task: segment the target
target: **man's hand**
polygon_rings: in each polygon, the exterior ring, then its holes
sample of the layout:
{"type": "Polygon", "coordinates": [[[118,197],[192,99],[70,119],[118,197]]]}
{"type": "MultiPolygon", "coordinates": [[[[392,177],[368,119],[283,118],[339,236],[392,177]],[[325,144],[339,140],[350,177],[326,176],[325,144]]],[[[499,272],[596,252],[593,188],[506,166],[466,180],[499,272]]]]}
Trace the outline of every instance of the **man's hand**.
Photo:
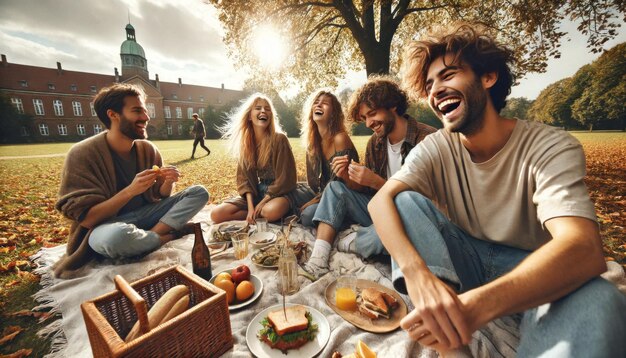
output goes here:
{"type": "Polygon", "coordinates": [[[180,173],[175,166],[168,166],[160,168],[158,172],[165,182],[170,183],[174,183],[178,181],[180,177],[180,173]]]}
{"type": "Polygon", "coordinates": [[[156,170],[152,169],[146,169],[136,175],[132,182],[126,187],[126,191],[133,197],[139,195],[143,193],[147,190],[155,183],[157,176],[156,170]]]}
{"type": "Polygon", "coordinates": [[[402,319],[401,326],[409,335],[411,339],[416,340],[422,345],[443,352],[457,348],[470,342],[471,334],[466,324],[462,305],[455,292],[447,285],[427,270],[423,269],[416,271],[411,278],[405,278],[408,292],[415,309],[402,319]]]}
{"type": "Polygon", "coordinates": [[[378,190],[386,181],[376,174],[370,169],[365,166],[358,163],[351,163],[348,168],[349,179],[361,185],[369,187],[378,190]]]}

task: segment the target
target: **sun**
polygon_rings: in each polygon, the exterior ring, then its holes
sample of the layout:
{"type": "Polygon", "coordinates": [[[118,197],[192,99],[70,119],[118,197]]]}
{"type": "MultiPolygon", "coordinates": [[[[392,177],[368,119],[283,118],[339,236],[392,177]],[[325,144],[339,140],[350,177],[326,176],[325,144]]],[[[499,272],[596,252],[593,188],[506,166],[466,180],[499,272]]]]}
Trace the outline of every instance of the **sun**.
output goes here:
{"type": "Polygon", "coordinates": [[[270,26],[262,26],[256,30],[256,34],[253,39],[253,47],[255,54],[258,58],[261,65],[266,68],[275,70],[280,67],[284,61],[287,54],[287,42],[280,34],[280,33],[270,26]]]}

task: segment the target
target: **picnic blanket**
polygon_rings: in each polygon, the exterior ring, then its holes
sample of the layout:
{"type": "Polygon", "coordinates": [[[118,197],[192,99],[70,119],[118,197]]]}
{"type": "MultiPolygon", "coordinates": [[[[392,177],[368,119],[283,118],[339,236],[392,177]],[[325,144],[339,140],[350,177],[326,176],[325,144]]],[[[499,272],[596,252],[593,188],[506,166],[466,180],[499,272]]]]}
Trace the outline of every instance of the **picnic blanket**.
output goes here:
{"type": "MultiPolygon", "coordinates": [[[[89,341],[80,308],[81,303],[114,290],[113,276],[119,274],[131,282],[174,265],[181,265],[191,270],[190,252],[193,245],[193,234],[181,239],[170,242],[151,254],[139,259],[94,261],[77,271],[73,278],[62,280],[54,278],[51,267],[65,252],[65,245],[40,250],[33,258],[39,266],[35,272],[41,275],[42,288],[34,297],[41,304],[33,310],[48,309],[62,317],[41,330],[40,334],[52,340],[51,352],[46,357],[92,357],[89,341]]],[[[328,358],[335,350],[347,355],[354,351],[357,340],[362,340],[382,357],[438,357],[436,352],[422,347],[409,339],[407,334],[400,329],[384,334],[369,333],[357,328],[339,316],[325,303],[324,294],[326,287],[342,274],[353,273],[360,279],[367,279],[391,288],[389,262],[372,261],[367,262],[352,254],[341,253],[333,249],[330,263],[331,273],[314,282],[300,276],[301,290],[295,294],[287,297],[287,302],[307,305],[320,311],[329,321],[331,332],[329,341],[319,356],[328,358]]],[[[234,260],[232,254],[214,258],[212,262],[214,274],[244,263],[251,267],[253,273],[263,281],[264,289],[260,298],[248,307],[231,313],[231,325],[235,347],[222,357],[251,357],[245,338],[247,326],[257,313],[281,301],[280,291],[277,286],[278,281],[277,270],[257,267],[248,259],[234,260]]],[[[450,355],[460,357],[472,356],[479,357],[513,357],[519,341],[516,318],[512,316],[495,320],[479,331],[474,333],[474,338],[469,346],[450,355]]],[[[609,268],[608,277],[626,294],[626,278],[620,265],[614,263],[609,268]]],[[[290,238],[305,240],[312,245],[315,239],[310,229],[295,225],[290,238]]],[[[205,233],[212,230],[209,220],[211,206],[207,206],[191,221],[202,222],[205,233]]],[[[402,296],[406,303],[412,308],[408,296],[402,296]]],[[[270,229],[278,230],[278,225],[269,225],[270,229]]],[[[349,229],[338,235],[346,235],[349,229]]]]}

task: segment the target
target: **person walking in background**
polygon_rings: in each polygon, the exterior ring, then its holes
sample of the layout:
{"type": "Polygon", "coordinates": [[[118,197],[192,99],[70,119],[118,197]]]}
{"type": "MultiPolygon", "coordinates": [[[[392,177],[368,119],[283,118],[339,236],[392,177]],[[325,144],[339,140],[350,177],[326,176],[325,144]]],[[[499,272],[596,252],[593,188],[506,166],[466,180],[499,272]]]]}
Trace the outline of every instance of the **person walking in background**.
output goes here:
{"type": "Polygon", "coordinates": [[[340,181],[332,181],[326,186],[312,221],[317,225],[316,240],[311,257],[303,268],[317,278],[329,272],[329,258],[336,233],[348,223],[357,223],[362,226],[356,233],[352,233],[343,238],[337,245],[337,251],[356,253],[365,258],[378,254],[384,253],[384,248],[377,235],[366,207],[373,195],[402,165],[410,150],[428,135],[435,132],[434,128],[418,122],[407,114],[408,102],[406,94],[393,79],[382,76],[371,76],[367,83],[353,93],[348,106],[349,119],[354,122],[363,122],[374,132],[367,143],[364,165],[350,161],[349,155],[337,156],[332,160],[331,169],[336,176],[349,178],[348,185],[340,181]],[[358,186],[350,184],[355,182],[358,186]]]}
{"type": "Polygon", "coordinates": [[[205,141],[204,141],[206,134],[205,126],[203,120],[198,117],[200,116],[196,113],[193,113],[194,126],[193,127],[192,132],[194,135],[193,149],[191,159],[194,159],[195,152],[198,144],[207,152],[207,156],[211,154],[210,149],[205,146],[205,141]]]}
{"type": "Polygon", "coordinates": [[[174,187],[180,176],[179,170],[172,166],[163,166],[162,158],[156,146],[146,139],[149,118],[145,103],[145,94],[141,88],[128,84],[116,84],[102,89],[95,97],[94,106],[98,117],[108,130],[73,145],[67,155],[64,164],[56,209],[72,221],[66,254],[55,266],[55,274],[59,277],[64,277],[65,273],[79,268],[95,257],[118,258],[132,257],[145,254],[155,250],[165,243],[191,232],[192,228],[188,221],[206,205],[210,195],[203,186],[195,185],[172,195],[174,187]]]}
{"type": "Polygon", "coordinates": [[[328,91],[321,90],[316,92],[306,101],[302,111],[301,122],[301,136],[306,147],[306,168],[307,182],[313,197],[300,208],[301,223],[306,226],[313,227],[313,217],[318,206],[323,190],[330,181],[337,180],[347,183],[349,187],[356,189],[358,185],[350,180],[347,171],[343,171],[339,177],[331,170],[331,163],[335,157],[347,155],[349,160],[359,162],[359,157],[354,145],[349,137],[341,104],[335,95],[328,91]]]}
{"type": "Polygon", "coordinates": [[[405,59],[404,83],[414,96],[426,99],[445,128],[429,136],[411,151],[402,168],[381,188],[368,205],[377,232],[392,258],[392,281],[398,292],[408,294],[415,308],[400,323],[410,337],[424,346],[443,352],[469,343],[474,332],[496,318],[519,313],[520,343],[516,348],[518,357],[618,357],[626,353],[626,297],[600,276],[606,269],[594,205],[585,186],[585,156],[580,143],[565,131],[536,122],[500,116],[514,79],[509,66],[513,61],[513,53],[489,36],[468,25],[463,25],[450,32],[410,44],[405,59]]]}
{"type": "Polygon", "coordinates": [[[287,137],[283,132],[271,101],[267,96],[257,93],[249,97],[239,108],[221,130],[231,152],[238,160],[236,180],[239,197],[225,200],[211,211],[211,219],[215,224],[230,220],[246,220],[250,223],[254,223],[257,217],[262,217],[270,221],[275,221],[298,208],[299,200],[297,196],[297,180],[295,160],[287,137]]]}

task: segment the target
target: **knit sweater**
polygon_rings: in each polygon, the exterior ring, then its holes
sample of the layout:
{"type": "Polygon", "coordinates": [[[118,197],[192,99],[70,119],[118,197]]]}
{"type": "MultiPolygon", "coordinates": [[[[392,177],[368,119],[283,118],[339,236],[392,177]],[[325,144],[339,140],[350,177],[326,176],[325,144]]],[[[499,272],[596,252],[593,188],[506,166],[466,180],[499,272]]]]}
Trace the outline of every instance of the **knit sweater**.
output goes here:
{"type": "MultiPolygon", "coordinates": [[[[114,164],[110,149],[106,141],[108,130],[73,145],[67,154],[62,172],[58,199],[55,208],[71,221],[71,225],[66,253],[55,266],[55,276],[63,278],[67,271],[79,268],[97,256],[88,244],[88,240],[91,230],[80,225],[92,207],[113,197],[117,192],[117,185],[114,164]]],[[[155,165],[162,166],[161,156],[157,148],[150,142],[146,140],[134,140],[137,156],[137,168],[138,172],[148,169],[155,165]]],[[[159,181],[153,187],[142,194],[147,201],[151,203],[160,200],[159,189],[163,182],[159,181]]]]}

